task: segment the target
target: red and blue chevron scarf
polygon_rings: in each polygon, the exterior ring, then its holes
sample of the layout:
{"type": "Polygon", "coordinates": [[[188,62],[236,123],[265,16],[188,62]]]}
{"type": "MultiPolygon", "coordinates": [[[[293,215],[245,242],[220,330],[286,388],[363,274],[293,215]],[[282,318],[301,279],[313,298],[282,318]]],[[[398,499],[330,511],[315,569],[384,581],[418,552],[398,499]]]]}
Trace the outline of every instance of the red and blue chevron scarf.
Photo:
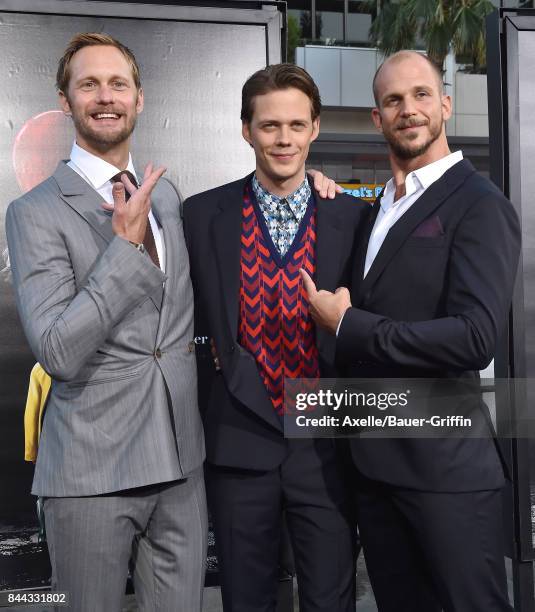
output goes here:
{"type": "Polygon", "coordinates": [[[240,302],[238,342],[255,357],[259,371],[277,414],[283,415],[284,378],[319,378],[319,364],[314,323],[309,315],[308,300],[298,271],[302,267],[313,277],[315,273],[316,215],[314,198],[310,198],[307,212],[303,218],[296,236],[286,255],[282,259],[274,246],[261,212],[248,185],[244,195],[241,243],[240,302]]]}

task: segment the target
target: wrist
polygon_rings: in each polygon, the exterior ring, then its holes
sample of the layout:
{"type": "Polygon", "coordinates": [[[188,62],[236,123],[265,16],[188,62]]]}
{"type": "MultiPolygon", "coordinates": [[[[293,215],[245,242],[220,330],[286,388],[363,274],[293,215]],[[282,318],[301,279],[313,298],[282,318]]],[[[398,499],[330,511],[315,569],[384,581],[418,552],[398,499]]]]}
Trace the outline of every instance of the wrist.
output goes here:
{"type": "Polygon", "coordinates": [[[143,242],[145,234],[138,231],[131,231],[133,230],[128,231],[124,229],[120,230],[113,228],[114,234],[118,237],[126,241],[137,245],[143,242]]]}
{"type": "Polygon", "coordinates": [[[144,254],[146,251],[144,244],[142,242],[140,243],[135,242],[130,240],[128,240],[129,244],[131,244],[135,249],[144,254]]]}
{"type": "Polygon", "coordinates": [[[334,329],[334,333],[336,337],[338,337],[342,324],[344,318],[346,314],[350,307],[346,307],[341,313],[334,329]]]}

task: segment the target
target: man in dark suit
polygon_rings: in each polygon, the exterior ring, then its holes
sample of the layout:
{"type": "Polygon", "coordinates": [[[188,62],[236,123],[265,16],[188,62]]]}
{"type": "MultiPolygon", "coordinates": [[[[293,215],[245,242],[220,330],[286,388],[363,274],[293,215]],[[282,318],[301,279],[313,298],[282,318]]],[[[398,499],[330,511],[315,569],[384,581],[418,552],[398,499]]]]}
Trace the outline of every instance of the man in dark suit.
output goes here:
{"type": "Polygon", "coordinates": [[[247,177],[193,197],[184,203],[184,228],[189,251],[196,312],[196,334],[212,337],[217,354],[216,367],[211,363],[210,380],[200,384],[210,392],[203,402],[207,455],[206,475],[221,572],[223,601],[225,612],[275,611],[276,603],[277,567],[283,511],[293,544],[301,611],[343,612],[355,609],[354,576],[355,537],[352,513],[334,440],[285,440],[282,427],[284,378],[314,378],[331,370],[334,356],[334,339],[313,326],[298,269],[305,267],[321,287],[332,290],[344,279],[351,265],[355,231],[369,206],[344,194],[331,201],[313,195],[304,169],[309,147],[319,132],[320,95],[308,73],[288,63],[259,70],[245,83],[242,94],[243,136],[255,151],[256,171],[247,177]]]}
{"type": "MultiPolygon", "coordinates": [[[[377,107],[372,111],[373,120],[388,142],[393,176],[373,209],[363,244],[354,268],[351,296],[346,288],[334,294],[318,290],[303,271],[314,319],[336,336],[337,357],[348,365],[350,376],[361,378],[423,378],[476,380],[494,356],[497,335],[505,328],[519,252],[519,224],[511,203],[487,180],[480,176],[460,152],[450,154],[444,126],[451,113],[451,100],[443,91],[441,74],[425,56],[406,51],[393,55],[380,67],[373,81],[377,107]]],[[[509,610],[501,537],[501,490],[505,475],[488,425],[486,435],[429,439],[360,437],[350,442],[356,468],[359,529],[378,606],[380,612],[453,612],[484,612],[509,610]]]]}

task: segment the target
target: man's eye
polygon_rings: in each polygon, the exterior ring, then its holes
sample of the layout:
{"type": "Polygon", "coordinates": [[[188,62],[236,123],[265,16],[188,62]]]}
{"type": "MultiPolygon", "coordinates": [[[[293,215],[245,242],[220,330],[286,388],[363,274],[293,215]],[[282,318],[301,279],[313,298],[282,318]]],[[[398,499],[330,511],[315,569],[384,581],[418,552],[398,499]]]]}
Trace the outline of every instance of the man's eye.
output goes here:
{"type": "Polygon", "coordinates": [[[301,131],[306,128],[306,124],[302,123],[296,123],[292,125],[295,130],[301,131]]]}
{"type": "Polygon", "coordinates": [[[113,87],[116,89],[122,89],[126,88],[127,85],[126,82],[122,81],[116,81],[113,83],[113,87]]]}
{"type": "Polygon", "coordinates": [[[87,81],[82,83],[82,88],[85,89],[90,89],[94,87],[95,85],[96,84],[92,81],[87,81]]]}

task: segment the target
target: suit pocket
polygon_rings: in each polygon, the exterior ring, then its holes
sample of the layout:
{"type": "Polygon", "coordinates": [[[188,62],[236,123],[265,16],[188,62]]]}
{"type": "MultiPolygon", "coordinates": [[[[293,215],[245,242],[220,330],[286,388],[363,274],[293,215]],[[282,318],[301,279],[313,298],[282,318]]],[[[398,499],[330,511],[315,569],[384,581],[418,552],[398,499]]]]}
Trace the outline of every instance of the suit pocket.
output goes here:
{"type": "Polygon", "coordinates": [[[103,378],[94,378],[86,380],[70,382],[66,383],[67,388],[79,388],[88,386],[115,382],[120,381],[127,379],[136,377],[138,375],[138,371],[137,371],[120,374],[114,376],[110,376],[103,378]]]}
{"type": "Polygon", "coordinates": [[[416,248],[444,248],[447,244],[446,235],[441,235],[439,236],[428,237],[416,236],[412,236],[407,239],[405,243],[405,247],[416,248]]]}

